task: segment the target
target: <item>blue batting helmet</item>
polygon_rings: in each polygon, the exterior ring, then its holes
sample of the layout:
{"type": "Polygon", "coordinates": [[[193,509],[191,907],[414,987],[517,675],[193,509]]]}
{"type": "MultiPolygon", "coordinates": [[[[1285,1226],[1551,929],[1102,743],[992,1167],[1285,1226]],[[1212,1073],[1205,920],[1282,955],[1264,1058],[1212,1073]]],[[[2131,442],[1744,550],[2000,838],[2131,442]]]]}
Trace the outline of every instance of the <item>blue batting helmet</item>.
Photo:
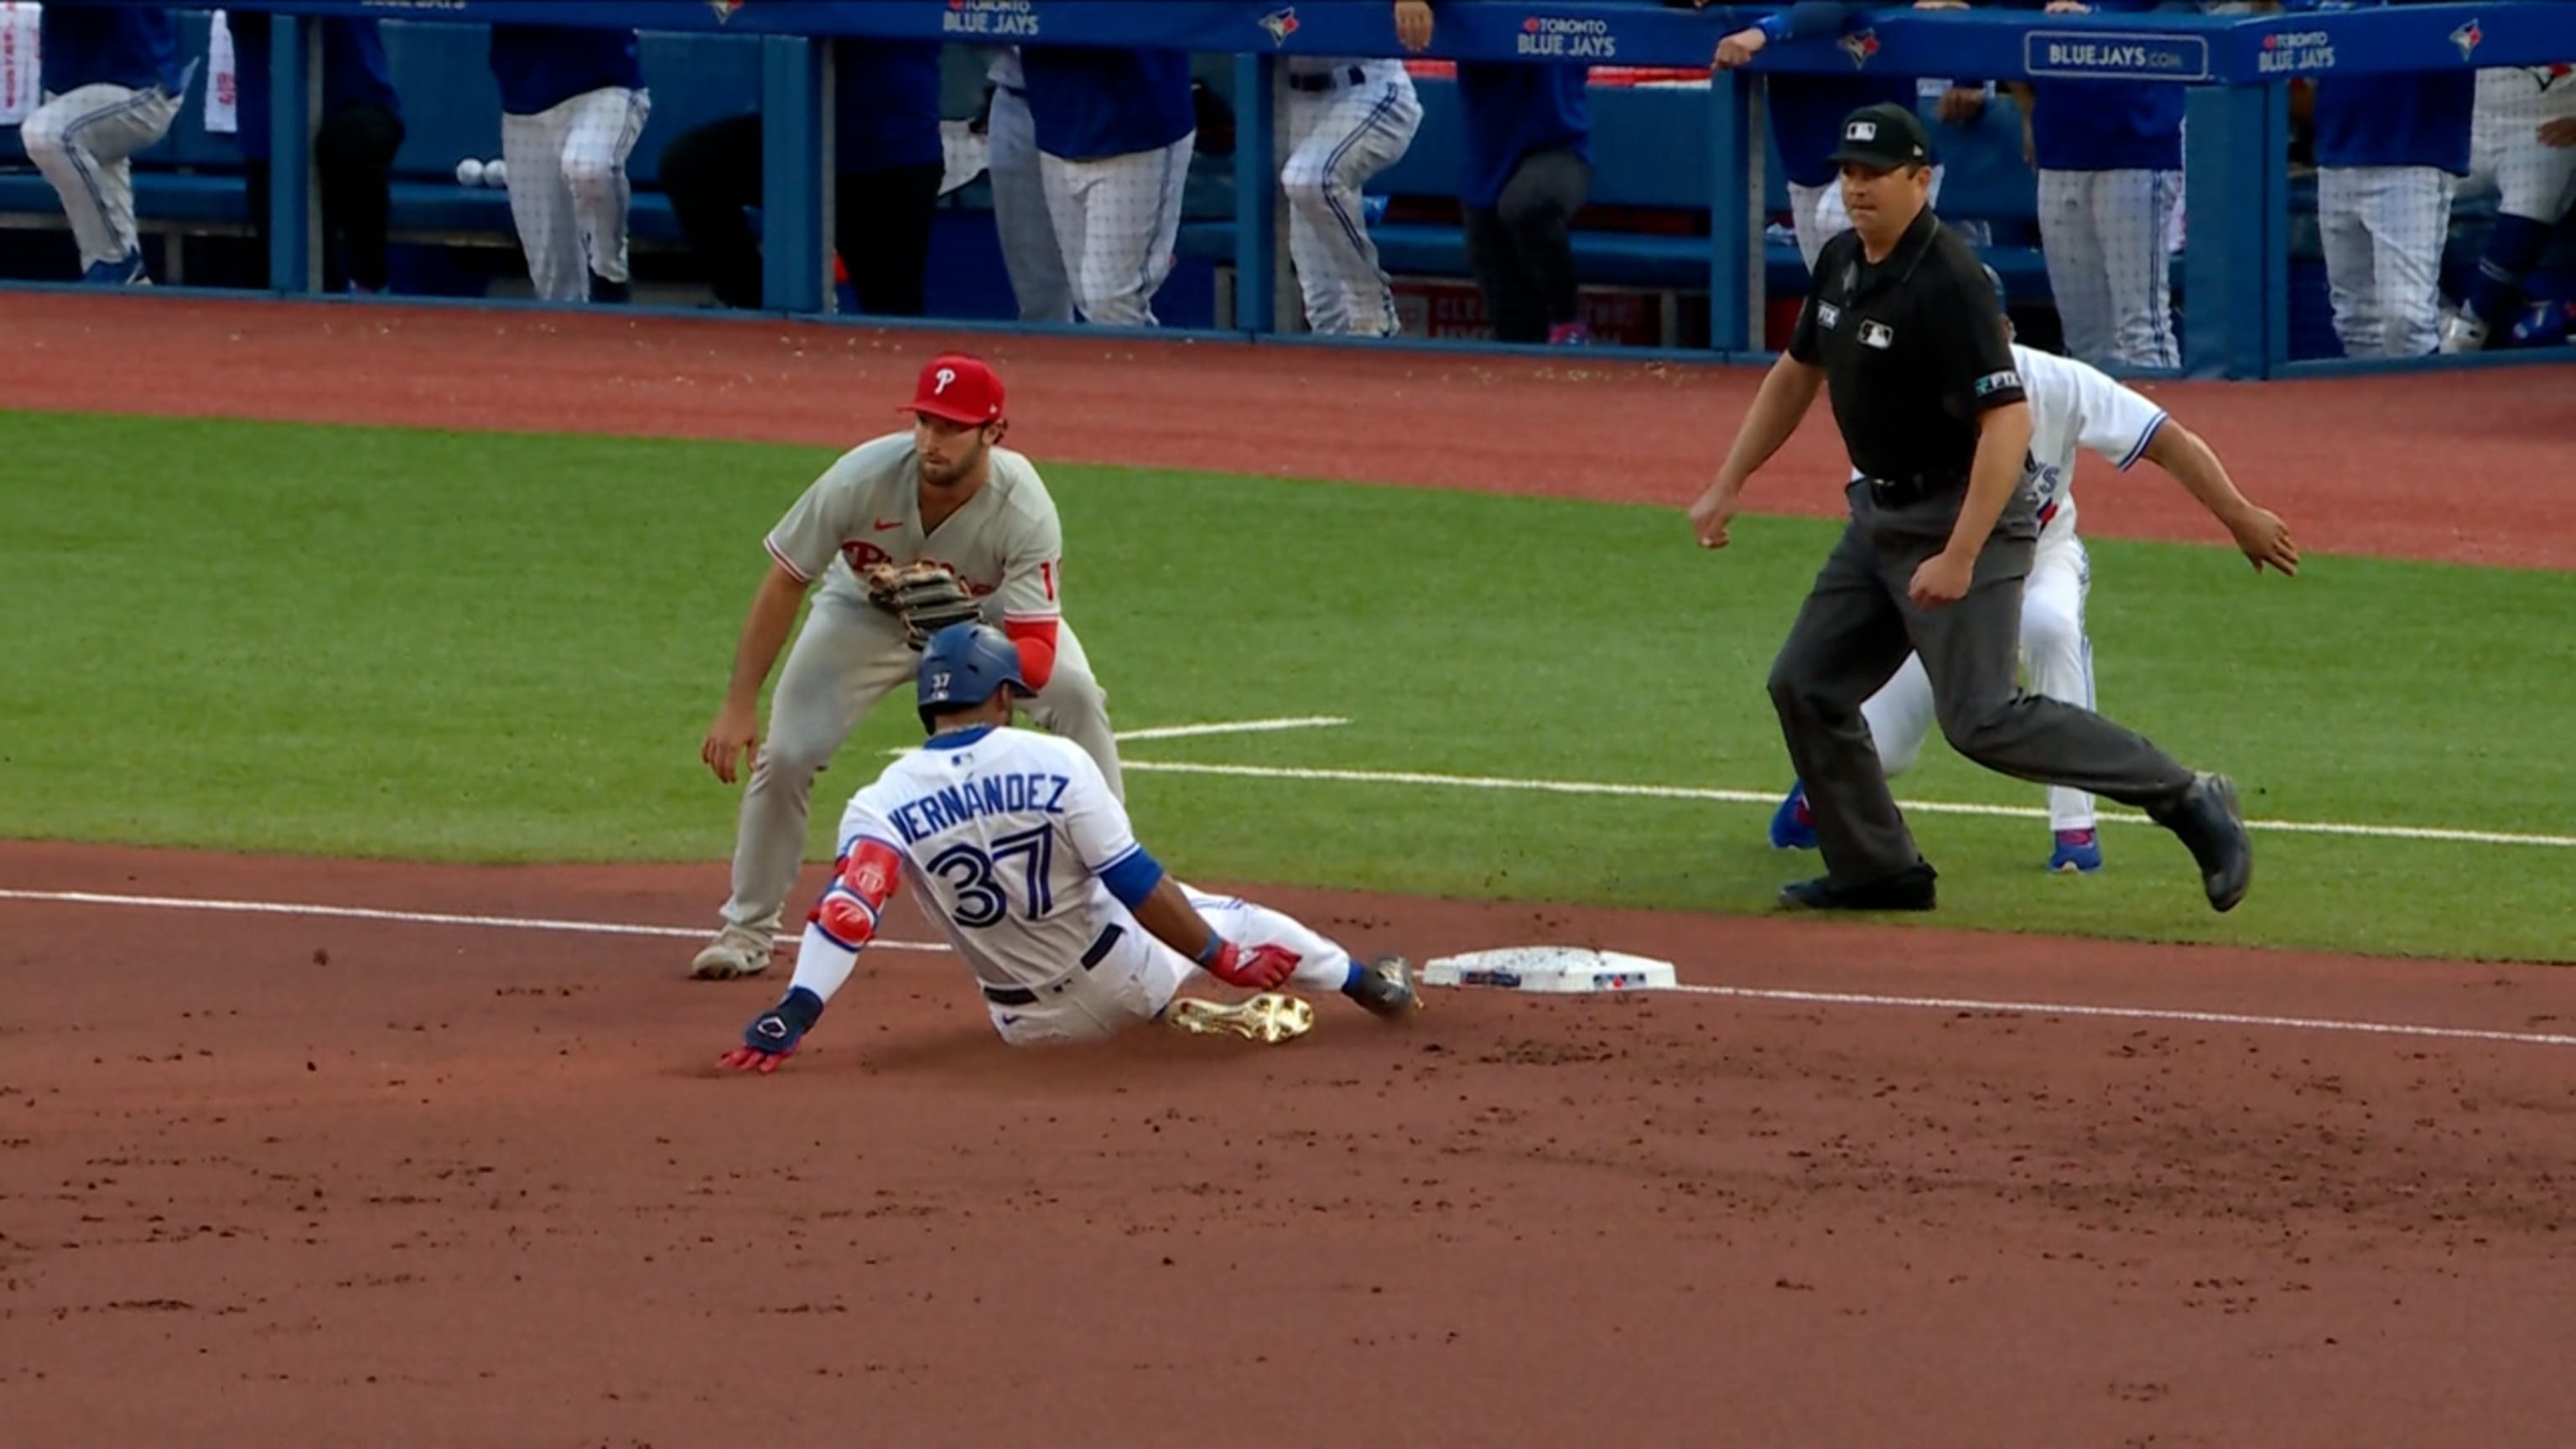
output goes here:
{"type": "Polygon", "coordinates": [[[929,730],[935,713],[972,707],[988,700],[997,690],[1007,687],[1024,696],[1032,693],[1022,676],[1018,649],[1002,632],[986,624],[970,622],[950,625],[933,634],[925,644],[916,675],[917,700],[923,727],[929,730]]]}

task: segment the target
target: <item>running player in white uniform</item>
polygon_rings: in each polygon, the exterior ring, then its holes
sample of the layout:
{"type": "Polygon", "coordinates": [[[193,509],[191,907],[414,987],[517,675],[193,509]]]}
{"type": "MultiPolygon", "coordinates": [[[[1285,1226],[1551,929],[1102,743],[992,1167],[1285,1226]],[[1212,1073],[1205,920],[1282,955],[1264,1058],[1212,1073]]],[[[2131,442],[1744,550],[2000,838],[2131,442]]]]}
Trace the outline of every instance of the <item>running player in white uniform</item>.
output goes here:
{"type": "Polygon", "coordinates": [[[1363,219],[1361,189],[1366,180],[1404,156],[1421,122],[1422,110],[1414,84],[1401,61],[1387,59],[1291,57],[1283,67],[1279,85],[1278,128],[1285,157],[1280,176],[1289,249],[1309,329],[1316,334],[1394,336],[1399,329],[1394,297],[1363,219]]]}
{"type": "Polygon", "coordinates": [[[1162,1015],[1190,973],[1201,968],[1230,985],[1267,991],[1288,982],[1341,992],[1376,1015],[1396,1017],[1418,1007],[1407,964],[1395,957],[1365,965],[1293,918],[1240,900],[1210,896],[1181,886],[1138,842],[1123,807],[1087,754],[1061,740],[1008,726],[1015,700],[1025,695],[1017,648],[989,625],[952,624],[931,637],[918,663],[917,698],[928,740],[855,794],[843,816],[833,877],[808,919],[790,989],[721,1060],[729,1067],[767,1073],[791,1056],[851,973],[901,879],[941,927],[983,994],[994,1028],[1012,1046],[1103,1038],[1162,1015]]]}
{"type": "Polygon", "coordinates": [[[1119,763],[1103,692],[1074,633],[1061,617],[1062,533],[1054,502],[1027,457],[999,446],[1004,431],[1002,382],[982,360],[945,353],[923,367],[912,403],[913,428],[868,442],[844,455],[794,504],[765,540],[772,563],[746,618],[724,704],[702,745],[702,758],[721,781],[732,784],[742,752],[756,752],[744,797],[724,925],[693,961],[693,976],[726,980],[766,970],[782,905],[802,860],[812,782],[877,699],[912,678],[918,650],[906,621],[872,600],[861,575],[879,566],[931,561],[955,575],[1019,649],[1031,716],[1088,752],[1114,795],[1121,791],[1119,763]],[[809,587],[819,575],[824,583],[774,689],[767,740],[758,738],[757,695],[809,587]]]}
{"type": "MultiPolygon", "coordinates": [[[[2033,433],[2024,485],[2036,495],[2041,532],[2024,588],[2020,653],[2029,692],[2090,708],[2095,706],[2091,646],[2083,625],[2090,566],[2078,535],[2071,487],[2079,448],[2093,451],[2124,471],[2144,457],[2165,470],[2223,523],[2259,572],[2265,564],[2294,575],[2299,555],[2281,518],[2245,500],[2208,444],[2143,396],[2088,364],[2014,344],[2012,351],[2031,405],[2033,433]]],[[[1933,689],[1918,653],[1861,707],[1887,777],[1909,768],[1936,727],[1933,689]]],[[[2081,791],[2053,786],[2048,790],[2053,838],[2050,870],[2089,873],[2102,867],[2093,797],[2081,791]]],[[[1773,816],[1770,834],[1775,849],[1809,849],[1815,842],[1802,784],[1793,788],[1773,816]]],[[[1986,269],[2001,301],[2001,279],[1986,269]]]]}

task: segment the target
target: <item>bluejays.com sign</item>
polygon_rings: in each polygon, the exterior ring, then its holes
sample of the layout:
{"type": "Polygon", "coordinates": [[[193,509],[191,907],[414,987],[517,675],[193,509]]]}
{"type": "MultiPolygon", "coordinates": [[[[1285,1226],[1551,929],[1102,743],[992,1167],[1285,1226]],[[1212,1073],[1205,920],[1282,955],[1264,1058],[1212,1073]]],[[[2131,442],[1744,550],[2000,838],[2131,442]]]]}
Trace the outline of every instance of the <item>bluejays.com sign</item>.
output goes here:
{"type": "Polygon", "coordinates": [[[1527,16],[1516,39],[1516,53],[1522,57],[1595,61],[1614,60],[1618,44],[1606,21],[1595,18],[1527,16]]]}
{"type": "Polygon", "coordinates": [[[2024,68],[2033,77],[2154,80],[2185,82],[2208,80],[2211,74],[2209,47],[2205,38],[2084,31],[2030,31],[2024,36],[2024,68]]]}

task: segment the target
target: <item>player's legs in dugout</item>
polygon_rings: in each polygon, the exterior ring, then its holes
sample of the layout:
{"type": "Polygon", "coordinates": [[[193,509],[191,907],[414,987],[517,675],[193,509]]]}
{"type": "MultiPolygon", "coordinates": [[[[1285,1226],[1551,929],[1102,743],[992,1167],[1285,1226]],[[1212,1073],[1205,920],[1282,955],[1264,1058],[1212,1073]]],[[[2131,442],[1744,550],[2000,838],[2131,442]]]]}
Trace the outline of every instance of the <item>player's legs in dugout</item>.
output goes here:
{"type": "Polygon", "coordinates": [[[1026,702],[1023,710],[1042,727],[1080,746],[1099,766],[1114,796],[1124,801],[1123,774],[1107,706],[1106,691],[1093,672],[1079,638],[1068,623],[1059,621],[1055,665],[1045,688],[1026,702]]]}
{"type": "Polygon", "coordinates": [[[1024,96],[996,88],[987,114],[988,162],[994,215],[1004,261],[1022,322],[1069,323],[1075,319],[1064,249],[1055,225],[1035,141],[1033,121],[1024,96]]]}
{"type": "Polygon", "coordinates": [[[908,649],[899,622],[859,598],[826,584],[789,652],[772,695],[766,729],[741,804],[732,875],[732,895],[722,912],[727,925],[751,932],[774,932],[800,866],[815,780],[868,710],[892,690],[911,679],[919,656],[908,649]]]}
{"type": "Polygon", "coordinates": [[[1392,296],[1361,213],[1362,189],[1367,179],[1405,155],[1420,122],[1421,106],[1409,82],[1399,74],[1394,80],[1342,87],[1325,93],[1289,92],[1289,147],[1280,176],[1293,266],[1311,329],[1320,333],[1392,334],[1396,326],[1392,296]]]}
{"type": "Polygon", "coordinates": [[[570,193],[561,174],[559,159],[570,116],[568,102],[537,114],[503,114],[502,134],[507,198],[536,298],[545,301],[581,301],[587,297],[582,247],[570,193]]]}
{"type": "Polygon", "coordinates": [[[159,141],[177,115],[178,99],[156,87],[141,90],[100,82],[78,87],[49,99],[28,116],[21,128],[21,146],[61,199],[84,268],[124,260],[138,246],[129,156],[159,141]]]}
{"type": "Polygon", "coordinates": [[[579,231],[578,242],[589,277],[582,278],[582,296],[591,294],[590,276],[619,288],[629,282],[629,219],[632,192],[626,163],[651,113],[649,91],[609,86],[566,101],[571,114],[560,143],[559,166],[579,231]]]}

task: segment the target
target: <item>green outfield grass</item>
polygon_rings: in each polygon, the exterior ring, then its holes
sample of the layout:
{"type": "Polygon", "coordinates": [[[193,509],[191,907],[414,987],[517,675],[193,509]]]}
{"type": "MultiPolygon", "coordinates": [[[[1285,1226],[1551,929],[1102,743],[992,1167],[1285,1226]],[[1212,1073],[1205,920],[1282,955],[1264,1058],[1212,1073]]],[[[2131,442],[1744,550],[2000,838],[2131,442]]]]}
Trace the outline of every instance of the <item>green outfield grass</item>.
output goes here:
{"type": "MultiPolygon", "coordinates": [[[[832,454],[806,448],[0,414],[0,605],[9,659],[0,705],[0,835],[321,854],[488,860],[718,859],[729,853],[734,799],[695,763],[770,524],[832,454]]],[[[1677,511],[1339,485],[1054,466],[1068,539],[1067,607],[1108,685],[1121,728],[1264,716],[1344,714],[1348,728],[1134,744],[1133,758],[1761,790],[1785,785],[1783,753],[1760,680],[1832,530],[1818,521],[1752,519],[1722,557],[1693,549],[1677,511]]],[[[2576,834],[2568,719],[2576,675],[2576,578],[2330,557],[2284,584],[2213,548],[2095,543],[2093,614],[2101,705],[2197,765],[2233,771],[2259,818],[2576,834]]],[[[1773,855],[1756,805],[1136,773],[1129,793],[1142,833],[1188,875],[1453,894],[1756,911],[1814,858],[1773,855]]],[[[2092,880],[2045,876],[2045,823],[1922,815],[1917,828],[1944,876],[1944,925],[2444,955],[2576,960],[2576,849],[2260,834],[2254,897],[2226,919],[2207,913],[2181,847],[2143,824],[2106,827],[2111,868],[2092,880]]],[[[2041,791],[1967,767],[1939,748],[1898,790],[1909,798],[2039,806],[2041,791]]],[[[882,751],[919,734],[900,695],[826,774],[815,841],[882,751]]]]}

